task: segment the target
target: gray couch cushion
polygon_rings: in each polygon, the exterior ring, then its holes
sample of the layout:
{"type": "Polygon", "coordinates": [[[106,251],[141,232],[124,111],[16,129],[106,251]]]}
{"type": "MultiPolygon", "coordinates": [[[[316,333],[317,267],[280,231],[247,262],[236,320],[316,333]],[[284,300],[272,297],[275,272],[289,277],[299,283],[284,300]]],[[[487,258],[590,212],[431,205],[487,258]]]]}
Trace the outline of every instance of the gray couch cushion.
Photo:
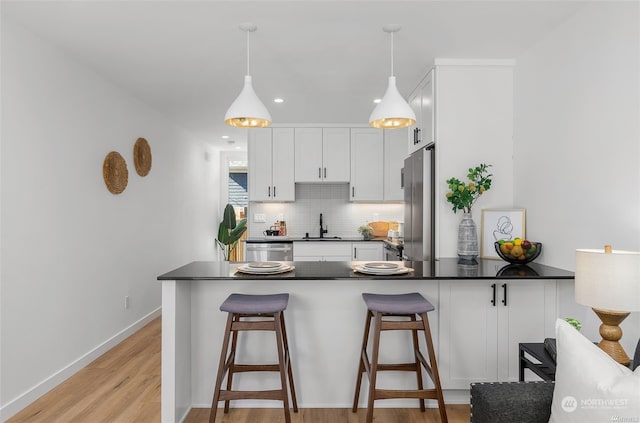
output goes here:
{"type": "Polygon", "coordinates": [[[550,417],[554,383],[545,381],[546,382],[536,382],[502,383],[498,382],[492,383],[471,383],[471,423],[548,423],[550,417]]]}

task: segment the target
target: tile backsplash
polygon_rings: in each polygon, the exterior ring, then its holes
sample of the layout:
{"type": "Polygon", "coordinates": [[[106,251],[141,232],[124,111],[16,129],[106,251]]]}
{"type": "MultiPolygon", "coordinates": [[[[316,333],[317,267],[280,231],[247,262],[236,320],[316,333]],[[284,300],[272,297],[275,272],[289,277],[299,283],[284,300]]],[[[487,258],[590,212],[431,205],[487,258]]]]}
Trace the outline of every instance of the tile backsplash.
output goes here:
{"type": "Polygon", "coordinates": [[[360,225],[374,221],[403,220],[404,205],[400,203],[355,203],[349,202],[349,184],[296,184],[296,201],[292,203],[267,203],[249,202],[248,216],[249,237],[254,238],[263,237],[263,231],[269,228],[280,217],[286,221],[288,235],[292,237],[303,237],[307,232],[311,236],[319,236],[319,214],[323,213],[323,224],[328,230],[327,236],[355,237],[359,236],[357,229],[360,225]],[[265,214],[265,222],[261,223],[253,221],[255,214],[265,214]]]}

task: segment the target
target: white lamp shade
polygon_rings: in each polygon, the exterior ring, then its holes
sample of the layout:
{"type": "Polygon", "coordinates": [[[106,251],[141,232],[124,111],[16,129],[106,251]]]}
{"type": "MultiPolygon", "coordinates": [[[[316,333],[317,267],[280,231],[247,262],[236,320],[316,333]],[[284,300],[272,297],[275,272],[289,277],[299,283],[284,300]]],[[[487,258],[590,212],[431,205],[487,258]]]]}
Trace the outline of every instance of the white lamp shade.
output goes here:
{"type": "Polygon", "coordinates": [[[625,312],[640,311],[640,252],[618,251],[614,250],[610,253],[605,253],[604,250],[580,249],[576,251],[575,290],[575,299],[577,303],[598,309],[625,312]]]}
{"type": "Polygon", "coordinates": [[[414,111],[400,94],[396,86],[396,80],[394,76],[390,76],[387,89],[381,101],[373,111],[369,119],[369,125],[376,128],[387,129],[402,128],[414,125],[416,118],[414,111]]]}
{"type": "Polygon", "coordinates": [[[231,105],[227,111],[225,117],[225,123],[231,126],[238,127],[265,127],[271,125],[271,116],[267,109],[256,94],[252,86],[252,80],[250,75],[246,75],[243,88],[239,95],[231,105]]]}

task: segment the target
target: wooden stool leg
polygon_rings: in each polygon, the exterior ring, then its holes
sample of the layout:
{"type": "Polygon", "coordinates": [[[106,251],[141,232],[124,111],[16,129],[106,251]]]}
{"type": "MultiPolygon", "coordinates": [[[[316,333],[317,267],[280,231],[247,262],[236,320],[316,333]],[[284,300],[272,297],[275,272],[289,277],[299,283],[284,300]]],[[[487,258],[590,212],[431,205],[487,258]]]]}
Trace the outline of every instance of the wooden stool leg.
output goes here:
{"type": "MultiPolygon", "coordinates": [[[[232,383],[235,370],[235,358],[238,334],[238,332],[232,330],[231,349],[229,353],[230,362],[228,371],[227,376],[227,389],[229,392],[232,388],[232,383]]],[[[226,400],[224,404],[224,412],[225,414],[229,412],[230,400],[226,400]]],[[[233,314],[233,322],[237,322],[240,320],[240,316],[236,314],[233,314]]]]}
{"type": "Polygon", "coordinates": [[[427,346],[430,364],[433,375],[433,381],[435,386],[441,423],[448,423],[442,389],[440,382],[438,369],[436,361],[436,357],[433,345],[429,323],[427,313],[422,313],[421,316],[422,319],[427,346]]]}
{"type": "Polygon", "coordinates": [[[209,422],[214,423],[216,417],[222,381],[226,372],[226,364],[227,354],[231,332],[231,328],[233,320],[233,316],[229,313],[226,325],[219,365],[217,374],[216,381],[210,414],[209,422]]]}
{"type": "MultiPolygon", "coordinates": [[[[418,353],[419,351],[418,330],[413,328],[412,333],[412,338],[414,350],[414,355],[415,361],[417,382],[418,390],[423,390],[422,365],[418,358],[418,353]]],[[[426,410],[425,406],[425,402],[424,398],[419,398],[420,409],[422,413],[426,410]]],[[[416,321],[416,316],[417,315],[413,314],[409,317],[411,321],[416,321]]]]}
{"type": "Polygon", "coordinates": [[[362,379],[363,374],[365,370],[364,359],[364,354],[366,350],[367,346],[371,323],[372,313],[367,309],[365,320],[365,326],[364,330],[362,347],[360,351],[359,366],[356,383],[354,399],[352,410],[353,413],[357,412],[360,391],[362,379]]]}
{"type": "Polygon", "coordinates": [[[366,418],[364,423],[372,423],[373,419],[373,414],[376,386],[376,382],[379,353],[379,348],[381,331],[382,313],[376,312],[375,314],[373,346],[372,353],[372,357],[370,365],[369,384],[369,393],[366,418]]]}
{"type": "Polygon", "coordinates": [[[285,416],[285,423],[291,423],[290,411],[289,406],[287,387],[287,373],[284,349],[284,343],[282,327],[281,312],[279,312],[274,315],[274,323],[276,335],[276,341],[278,353],[279,369],[280,374],[283,405],[285,416]]]}
{"type": "Polygon", "coordinates": [[[284,312],[280,313],[283,338],[285,353],[286,357],[288,361],[288,371],[289,385],[291,396],[293,408],[294,412],[298,413],[298,408],[293,376],[291,359],[289,351],[289,346],[287,337],[286,326],[284,316],[284,312]]]}

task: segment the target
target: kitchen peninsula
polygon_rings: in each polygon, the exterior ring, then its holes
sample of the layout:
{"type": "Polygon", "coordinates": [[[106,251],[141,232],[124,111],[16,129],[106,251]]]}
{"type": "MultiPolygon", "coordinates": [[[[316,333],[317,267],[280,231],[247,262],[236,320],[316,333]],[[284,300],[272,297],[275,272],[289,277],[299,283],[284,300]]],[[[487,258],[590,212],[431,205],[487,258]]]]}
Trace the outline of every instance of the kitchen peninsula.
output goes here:
{"type": "MultiPolygon", "coordinates": [[[[430,315],[430,323],[437,351],[442,383],[447,402],[468,402],[468,381],[517,380],[518,342],[539,342],[553,334],[554,321],[559,315],[556,292],[559,284],[573,281],[573,272],[533,263],[527,266],[513,267],[497,260],[478,260],[477,264],[466,264],[452,258],[429,262],[404,262],[414,272],[395,276],[373,276],[353,272],[352,267],[356,262],[289,262],[296,268],[289,273],[267,276],[247,275],[235,272],[239,263],[217,262],[193,262],[158,277],[162,284],[162,422],[180,422],[192,407],[207,409],[210,405],[226,316],[218,307],[233,292],[256,294],[287,292],[291,294],[286,316],[298,401],[301,407],[350,408],[356,379],[360,341],[365,309],[361,296],[363,292],[387,293],[420,292],[437,308],[430,315]]],[[[275,356],[264,357],[276,349],[270,346],[271,334],[253,333],[242,343],[247,347],[238,353],[238,362],[275,361],[275,356]]],[[[380,356],[386,361],[411,360],[404,345],[411,342],[409,333],[384,333],[390,338],[397,337],[396,342],[386,342],[380,356]]],[[[233,378],[237,389],[250,386],[269,390],[280,381],[275,373],[233,378]]],[[[385,374],[380,383],[394,389],[412,388],[415,380],[399,374],[385,374]]],[[[407,400],[389,400],[381,406],[414,407],[418,402],[407,400]]],[[[238,406],[269,407],[269,401],[249,402],[238,406]]]]}

